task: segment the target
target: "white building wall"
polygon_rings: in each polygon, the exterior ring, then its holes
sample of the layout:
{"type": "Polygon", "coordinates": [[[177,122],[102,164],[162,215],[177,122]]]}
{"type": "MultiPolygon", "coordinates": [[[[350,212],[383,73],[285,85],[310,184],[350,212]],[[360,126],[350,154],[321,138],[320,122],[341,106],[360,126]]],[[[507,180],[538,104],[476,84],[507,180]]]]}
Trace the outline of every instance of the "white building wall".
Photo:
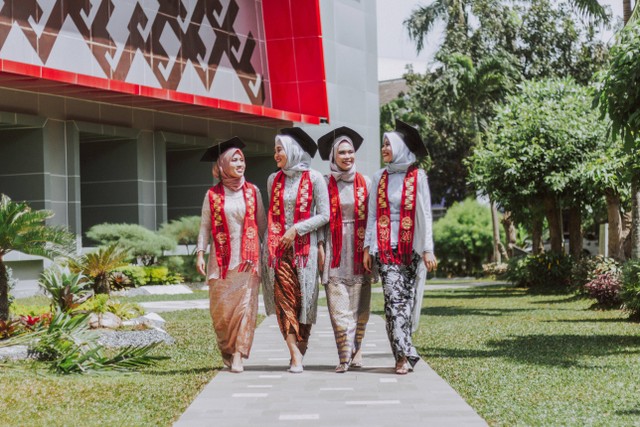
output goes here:
{"type": "MultiPolygon", "coordinates": [[[[358,171],[370,176],[380,168],[379,98],[378,93],[376,2],[368,0],[320,0],[325,67],[330,123],[318,126],[304,126],[305,130],[316,139],[332,129],[342,126],[352,127],[364,137],[364,142],[356,155],[358,171]]],[[[327,174],[329,170],[328,162],[322,161],[317,154],[311,167],[327,174]]]]}

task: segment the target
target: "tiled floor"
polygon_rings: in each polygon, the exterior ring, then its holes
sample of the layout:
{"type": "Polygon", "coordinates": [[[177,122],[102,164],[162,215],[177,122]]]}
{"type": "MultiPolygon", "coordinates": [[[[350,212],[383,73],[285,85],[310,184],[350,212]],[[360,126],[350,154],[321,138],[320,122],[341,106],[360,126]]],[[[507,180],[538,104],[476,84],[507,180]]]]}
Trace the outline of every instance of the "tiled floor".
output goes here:
{"type": "Polygon", "coordinates": [[[236,374],[223,370],[210,382],[177,422],[176,426],[364,426],[485,426],[486,424],[461,397],[424,362],[419,362],[414,372],[404,376],[395,375],[393,369],[394,362],[386,336],[383,318],[375,315],[371,317],[364,343],[365,367],[338,375],[333,370],[337,362],[337,353],[326,307],[320,307],[318,323],[313,327],[303,374],[292,374],[287,372],[289,356],[274,316],[267,317],[257,330],[251,357],[245,364],[245,372],[236,374]]]}

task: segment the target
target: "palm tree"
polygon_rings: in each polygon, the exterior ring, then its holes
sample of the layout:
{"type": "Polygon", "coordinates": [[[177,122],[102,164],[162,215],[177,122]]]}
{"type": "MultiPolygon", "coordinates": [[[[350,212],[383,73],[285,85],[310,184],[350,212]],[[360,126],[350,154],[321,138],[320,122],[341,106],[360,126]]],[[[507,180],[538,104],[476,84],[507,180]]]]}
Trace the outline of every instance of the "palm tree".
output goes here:
{"type": "Polygon", "coordinates": [[[93,280],[93,287],[96,294],[104,293],[109,295],[110,291],[109,276],[113,269],[127,265],[126,259],[130,257],[126,250],[120,249],[116,243],[109,246],[100,248],[94,252],[82,255],[78,260],[72,260],[70,264],[70,269],[76,273],[80,273],[93,280]]]}
{"type": "MultiPolygon", "coordinates": [[[[425,40],[429,33],[434,30],[436,23],[441,21],[445,23],[445,40],[453,32],[458,31],[466,33],[469,28],[469,14],[474,2],[478,4],[479,0],[435,0],[427,6],[420,6],[413,10],[410,16],[403,23],[407,29],[410,37],[416,44],[416,49],[419,54],[425,46],[425,40]]],[[[606,10],[598,0],[568,0],[580,13],[599,23],[606,23],[610,20],[606,10]]],[[[623,0],[626,23],[631,13],[630,0],[623,0]]]]}
{"type": "Polygon", "coordinates": [[[75,249],[75,236],[61,227],[46,226],[45,221],[53,216],[53,212],[46,210],[33,211],[26,203],[12,201],[8,196],[1,194],[0,199],[0,320],[7,321],[9,316],[8,281],[7,269],[3,259],[5,255],[14,250],[27,254],[51,258],[61,255],[65,256],[71,254],[75,249]]]}

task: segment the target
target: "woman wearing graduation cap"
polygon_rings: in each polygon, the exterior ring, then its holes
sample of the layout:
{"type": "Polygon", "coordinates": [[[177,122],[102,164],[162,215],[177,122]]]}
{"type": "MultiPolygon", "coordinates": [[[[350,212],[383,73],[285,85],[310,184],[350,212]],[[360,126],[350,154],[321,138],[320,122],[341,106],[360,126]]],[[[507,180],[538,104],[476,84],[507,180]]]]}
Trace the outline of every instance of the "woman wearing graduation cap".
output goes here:
{"type": "Polygon", "coordinates": [[[318,148],[313,139],[300,128],[283,128],[275,139],[275,160],[279,170],[268,178],[269,199],[267,251],[269,270],[263,279],[265,307],[267,314],[276,314],[279,326],[291,356],[289,371],[295,373],[303,372],[302,359],[306,351],[312,324],[316,322],[318,290],[317,230],[329,221],[328,194],[326,184],[321,174],[310,168],[311,160],[318,148]]]}
{"type": "Polygon", "coordinates": [[[242,359],[249,357],[255,330],[260,280],[260,243],[259,238],[266,229],[266,217],[260,193],[256,186],[245,181],[244,174],[246,165],[242,149],[246,145],[237,137],[207,149],[201,161],[213,161],[212,174],[219,182],[206,193],[202,206],[201,223],[197,246],[197,269],[199,273],[205,275],[209,286],[210,310],[219,348],[225,365],[235,373],[243,371],[242,359]],[[211,245],[209,258],[205,268],[204,255],[210,240],[211,245]]]}
{"type": "Polygon", "coordinates": [[[397,374],[405,374],[411,371],[419,359],[411,335],[418,323],[426,270],[431,271],[437,267],[432,238],[432,221],[429,188],[426,173],[415,165],[416,159],[427,155],[427,151],[417,130],[397,119],[395,131],[384,133],[381,154],[386,167],[374,174],[368,214],[368,226],[365,241],[364,265],[367,270],[371,269],[373,255],[378,266],[383,288],[386,324],[387,333],[396,362],[395,370],[397,374]]]}
{"type": "Polygon", "coordinates": [[[321,137],[318,141],[319,152],[323,160],[329,160],[331,173],[325,177],[328,183],[330,207],[330,223],[324,227],[324,239],[319,242],[320,266],[322,273],[322,282],[325,286],[329,311],[339,357],[339,363],[334,370],[338,373],[345,373],[350,367],[357,368],[362,366],[361,344],[369,317],[371,290],[371,275],[364,270],[363,259],[364,241],[367,222],[367,211],[368,197],[371,180],[356,171],[355,154],[363,141],[362,137],[355,131],[347,127],[340,127],[321,137]]]}

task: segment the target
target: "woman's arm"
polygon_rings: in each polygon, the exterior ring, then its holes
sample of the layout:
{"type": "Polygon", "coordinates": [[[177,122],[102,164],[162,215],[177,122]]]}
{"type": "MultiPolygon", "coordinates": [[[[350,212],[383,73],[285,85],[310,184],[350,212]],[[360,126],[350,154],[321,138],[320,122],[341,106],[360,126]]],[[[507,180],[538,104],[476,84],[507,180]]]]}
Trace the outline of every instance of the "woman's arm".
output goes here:
{"type": "Polygon", "coordinates": [[[199,274],[206,276],[206,264],[204,258],[204,254],[206,251],[208,246],[211,233],[211,217],[209,199],[209,195],[208,191],[205,195],[201,211],[201,220],[199,233],[197,241],[196,252],[197,253],[196,268],[199,274]]]}

